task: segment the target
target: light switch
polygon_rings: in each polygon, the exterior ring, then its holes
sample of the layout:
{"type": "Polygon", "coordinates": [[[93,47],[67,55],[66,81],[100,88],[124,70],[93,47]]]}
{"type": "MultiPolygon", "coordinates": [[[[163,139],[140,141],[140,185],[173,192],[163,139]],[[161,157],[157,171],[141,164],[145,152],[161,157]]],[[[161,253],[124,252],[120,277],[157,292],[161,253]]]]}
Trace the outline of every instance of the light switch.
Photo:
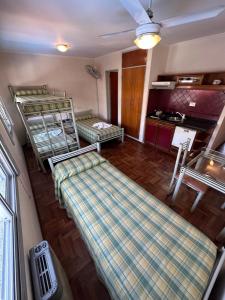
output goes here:
{"type": "Polygon", "coordinates": [[[196,102],[191,102],[190,101],[189,106],[194,107],[196,106],[196,102]]]}

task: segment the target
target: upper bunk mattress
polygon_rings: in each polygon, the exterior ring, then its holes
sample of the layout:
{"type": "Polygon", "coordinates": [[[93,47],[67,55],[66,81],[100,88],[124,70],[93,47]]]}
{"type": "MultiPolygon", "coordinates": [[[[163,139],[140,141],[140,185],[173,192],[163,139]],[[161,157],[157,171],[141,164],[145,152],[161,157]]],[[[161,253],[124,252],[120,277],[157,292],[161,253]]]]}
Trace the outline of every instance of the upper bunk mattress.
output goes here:
{"type": "Polygon", "coordinates": [[[103,122],[103,120],[97,117],[93,116],[86,116],[78,118],[77,117],[76,121],[78,132],[79,135],[91,143],[94,143],[103,140],[112,139],[112,138],[120,136],[122,134],[122,130],[123,129],[118,126],[113,125],[108,128],[100,129],[94,127],[92,126],[96,123],[103,122]]]}
{"type": "Polygon", "coordinates": [[[162,203],[126,176],[96,153],[93,152],[65,161],[56,165],[55,172],[56,191],[62,205],[64,205],[73,217],[80,230],[101,275],[113,299],[201,299],[205,291],[216,256],[217,248],[208,238],[171,209],[162,203]]]}

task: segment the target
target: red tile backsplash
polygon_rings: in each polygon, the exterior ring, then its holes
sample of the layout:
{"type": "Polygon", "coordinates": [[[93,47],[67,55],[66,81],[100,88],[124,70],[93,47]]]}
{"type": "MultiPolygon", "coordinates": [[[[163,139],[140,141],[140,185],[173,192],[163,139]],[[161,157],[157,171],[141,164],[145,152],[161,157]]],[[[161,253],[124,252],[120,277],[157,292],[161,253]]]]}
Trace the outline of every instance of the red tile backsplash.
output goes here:
{"type": "Polygon", "coordinates": [[[178,111],[192,117],[208,119],[213,120],[218,120],[219,117],[225,104],[225,91],[195,90],[175,89],[173,90],[150,90],[149,94],[148,113],[152,112],[156,109],[165,111],[166,112],[174,112],[178,111]],[[195,102],[197,106],[193,107],[189,106],[189,102],[195,102]]]}

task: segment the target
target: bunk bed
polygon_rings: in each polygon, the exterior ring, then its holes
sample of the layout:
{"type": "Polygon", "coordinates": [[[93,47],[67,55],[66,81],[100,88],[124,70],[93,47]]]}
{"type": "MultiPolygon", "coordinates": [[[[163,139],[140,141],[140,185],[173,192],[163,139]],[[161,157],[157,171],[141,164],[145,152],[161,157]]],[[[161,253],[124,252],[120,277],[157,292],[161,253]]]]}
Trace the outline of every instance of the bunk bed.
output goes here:
{"type": "Polygon", "coordinates": [[[76,150],[80,147],[74,114],[72,99],[66,96],[66,93],[57,93],[49,91],[46,85],[40,86],[31,86],[27,87],[21,86],[9,86],[10,92],[17,106],[27,132],[28,137],[36,157],[43,171],[46,171],[43,162],[50,157],[56,155],[76,150]]]}
{"type": "Polygon", "coordinates": [[[218,248],[211,240],[171,209],[130,179],[97,153],[93,151],[99,145],[93,144],[73,152],[49,158],[49,162],[52,170],[55,183],[56,196],[62,207],[66,208],[68,215],[72,217],[79,229],[96,265],[96,269],[108,289],[112,299],[208,299],[210,293],[220,270],[224,262],[225,256],[224,248],[218,248]]]}
{"type": "Polygon", "coordinates": [[[95,124],[104,123],[102,124],[107,124],[100,118],[94,115],[93,115],[91,110],[83,112],[81,112],[76,114],[76,118],[78,133],[80,137],[92,144],[98,142],[100,146],[101,144],[102,143],[111,140],[120,138],[123,143],[124,139],[124,129],[118,126],[112,125],[113,124],[108,124],[107,128],[102,128],[100,129],[96,127],[94,127],[95,124]]]}

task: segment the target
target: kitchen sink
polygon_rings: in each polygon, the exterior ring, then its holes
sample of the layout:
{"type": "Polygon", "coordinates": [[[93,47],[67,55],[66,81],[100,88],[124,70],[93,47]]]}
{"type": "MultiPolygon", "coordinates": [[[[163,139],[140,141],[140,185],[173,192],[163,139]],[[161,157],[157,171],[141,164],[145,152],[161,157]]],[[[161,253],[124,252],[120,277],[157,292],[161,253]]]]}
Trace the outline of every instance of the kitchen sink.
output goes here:
{"type": "Polygon", "coordinates": [[[167,118],[168,121],[179,122],[180,122],[183,120],[179,117],[175,116],[171,116],[167,118]]]}

